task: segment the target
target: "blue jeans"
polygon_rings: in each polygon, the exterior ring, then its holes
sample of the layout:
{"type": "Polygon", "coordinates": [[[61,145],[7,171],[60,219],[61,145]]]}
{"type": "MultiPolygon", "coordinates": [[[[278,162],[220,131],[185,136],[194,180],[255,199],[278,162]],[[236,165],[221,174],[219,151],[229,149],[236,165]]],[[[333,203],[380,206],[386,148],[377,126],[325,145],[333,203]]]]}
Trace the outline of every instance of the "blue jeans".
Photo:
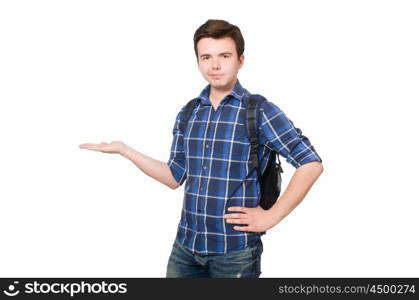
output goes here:
{"type": "Polygon", "coordinates": [[[169,258],[166,275],[167,278],[178,277],[185,277],[194,278],[198,277],[205,278],[258,278],[261,273],[261,255],[263,251],[263,245],[260,238],[257,243],[240,250],[236,250],[225,254],[217,255],[211,255],[203,256],[194,254],[190,250],[186,248],[176,240],[173,245],[172,251],[169,258]]]}

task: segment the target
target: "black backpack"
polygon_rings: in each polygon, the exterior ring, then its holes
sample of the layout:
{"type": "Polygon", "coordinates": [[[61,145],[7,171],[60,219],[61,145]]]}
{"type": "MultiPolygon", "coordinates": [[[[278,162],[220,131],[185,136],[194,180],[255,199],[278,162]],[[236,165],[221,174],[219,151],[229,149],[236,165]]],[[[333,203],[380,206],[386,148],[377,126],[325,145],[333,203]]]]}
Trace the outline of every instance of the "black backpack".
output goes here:
{"type": "MultiPolygon", "coordinates": [[[[259,142],[257,136],[257,132],[258,124],[256,124],[260,113],[259,104],[267,99],[261,96],[257,97],[253,97],[251,95],[244,97],[246,108],[246,113],[247,121],[245,124],[246,131],[251,143],[251,152],[250,154],[253,167],[257,170],[259,182],[261,189],[261,193],[260,206],[266,210],[273,206],[280,194],[281,190],[281,173],[283,172],[278,154],[273,149],[269,155],[269,160],[266,169],[262,175],[259,167],[258,150],[259,142]],[[255,111],[256,109],[257,118],[255,118],[255,111]],[[278,164],[276,161],[276,156],[278,159],[278,164]]],[[[196,98],[189,101],[186,105],[181,118],[179,126],[179,129],[183,132],[197,103],[198,98],[196,98]]]]}

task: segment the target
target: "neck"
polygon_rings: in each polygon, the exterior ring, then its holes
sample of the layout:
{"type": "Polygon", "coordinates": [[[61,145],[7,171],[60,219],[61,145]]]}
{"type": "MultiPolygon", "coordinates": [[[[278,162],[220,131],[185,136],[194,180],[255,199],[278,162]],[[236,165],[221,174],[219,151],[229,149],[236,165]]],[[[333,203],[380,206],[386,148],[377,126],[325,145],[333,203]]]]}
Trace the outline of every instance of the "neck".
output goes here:
{"type": "Polygon", "coordinates": [[[232,91],[237,81],[237,78],[232,84],[227,87],[223,88],[217,88],[212,86],[211,85],[209,98],[212,104],[217,105],[221,102],[222,99],[232,91]]]}

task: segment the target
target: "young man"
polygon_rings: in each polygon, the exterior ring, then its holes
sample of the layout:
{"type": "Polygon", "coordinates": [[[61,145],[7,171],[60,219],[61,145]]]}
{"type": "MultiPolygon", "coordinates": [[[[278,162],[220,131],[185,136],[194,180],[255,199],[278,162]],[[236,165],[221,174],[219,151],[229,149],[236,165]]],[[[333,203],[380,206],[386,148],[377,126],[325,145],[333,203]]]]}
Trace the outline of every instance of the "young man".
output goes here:
{"type": "Polygon", "coordinates": [[[138,152],[119,141],[97,144],[82,144],[81,148],[111,153],[118,153],[134,162],[144,173],[174,189],[185,183],[183,208],[171,254],[168,261],[166,277],[259,277],[261,273],[261,256],[263,249],[261,233],[275,226],[300,203],[323,170],[321,159],[310,142],[276,105],[269,101],[262,102],[258,131],[259,145],[258,154],[261,171],[265,170],[270,152],[275,150],[297,169],[286,189],[274,205],[268,211],[259,207],[260,191],[256,170],[252,166],[250,155],[250,143],[245,130],[245,108],[243,98],[251,93],[242,87],[237,77],[237,73],[244,63],[244,40],[238,27],[222,20],[209,20],[197,29],[194,36],[194,46],[199,70],[209,83],[197,98],[197,104],[184,131],[180,131],[179,124],[186,104],[177,115],[173,131],[173,139],[170,158],[166,164],[138,152]]]}

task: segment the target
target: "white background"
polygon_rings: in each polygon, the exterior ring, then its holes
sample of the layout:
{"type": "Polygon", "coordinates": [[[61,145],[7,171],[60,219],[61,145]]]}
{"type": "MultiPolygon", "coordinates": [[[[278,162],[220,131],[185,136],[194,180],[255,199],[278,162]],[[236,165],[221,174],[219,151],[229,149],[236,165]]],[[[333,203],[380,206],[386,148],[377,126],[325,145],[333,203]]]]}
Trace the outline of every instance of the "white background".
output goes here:
{"type": "MultiPolygon", "coordinates": [[[[193,48],[193,34],[208,18],[224,19],[240,27],[245,39],[245,64],[238,76],[243,86],[253,93],[260,93],[280,107],[311,141],[324,161],[324,172],[298,207],[263,237],[262,277],[356,277],[419,276],[418,213],[418,111],[416,107],[419,97],[419,4],[415,1],[242,1],[0,1],[0,238],[0,276],[21,276],[164,277],[182,206],[183,187],[173,190],[146,175],[131,162],[119,155],[79,149],[81,143],[120,140],[137,150],[156,159],[167,162],[170,152],[173,126],[177,112],[189,100],[197,96],[207,83],[198,71],[193,48]]],[[[284,160],[284,190],[295,169],[284,160]]]]}

